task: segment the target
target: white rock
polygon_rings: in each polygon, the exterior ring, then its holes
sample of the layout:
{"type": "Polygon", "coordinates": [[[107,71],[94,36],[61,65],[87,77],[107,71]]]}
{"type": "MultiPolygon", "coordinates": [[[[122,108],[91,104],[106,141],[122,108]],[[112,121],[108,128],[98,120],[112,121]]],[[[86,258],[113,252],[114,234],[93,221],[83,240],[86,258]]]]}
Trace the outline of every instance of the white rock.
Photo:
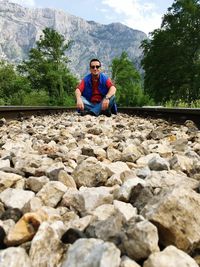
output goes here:
{"type": "Polygon", "coordinates": [[[123,217],[125,221],[126,222],[130,220],[132,218],[137,215],[137,209],[134,207],[129,203],[125,203],[121,201],[115,200],[113,202],[115,208],[123,217]]]}
{"type": "Polygon", "coordinates": [[[132,178],[134,179],[129,179],[123,183],[119,190],[117,197],[117,199],[123,201],[128,202],[129,200],[132,188],[136,186],[138,184],[144,185],[144,187],[146,182],[142,179],[138,178],[132,178]]]}
{"type": "Polygon", "coordinates": [[[62,183],[58,181],[50,181],[42,187],[42,189],[38,192],[36,196],[40,198],[43,201],[44,205],[50,206],[51,207],[55,207],[62,198],[62,197],[67,190],[67,187],[62,183]]]}
{"type": "Polygon", "coordinates": [[[145,156],[141,156],[136,162],[139,167],[144,167],[148,165],[149,160],[150,160],[154,157],[160,155],[157,153],[151,153],[145,156]]]}
{"type": "Polygon", "coordinates": [[[4,230],[7,235],[9,231],[15,224],[15,221],[11,219],[6,219],[8,220],[0,220],[0,225],[4,230]]]}
{"type": "Polygon", "coordinates": [[[140,267],[140,265],[139,265],[133,260],[126,256],[124,256],[121,258],[121,262],[120,267],[140,267]]]}
{"type": "Polygon", "coordinates": [[[69,187],[76,188],[76,184],[72,176],[67,173],[66,171],[62,170],[61,170],[58,175],[58,181],[62,182],[65,186],[69,187]]]}
{"type": "Polygon", "coordinates": [[[130,170],[126,163],[125,162],[117,161],[118,162],[114,162],[110,164],[108,164],[107,163],[106,168],[108,172],[108,175],[111,176],[114,174],[119,174],[123,172],[123,171],[130,170]]]}
{"type": "Polygon", "coordinates": [[[187,177],[187,175],[181,172],[177,172],[173,170],[168,171],[164,170],[165,171],[152,171],[149,176],[146,177],[145,181],[147,186],[150,186],[154,188],[162,188],[179,186],[189,188],[193,188],[193,189],[198,187],[199,183],[197,180],[187,177]]]}
{"type": "Polygon", "coordinates": [[[105,204],[101,205],[96,208],[92,211],[89,213],[91,214],[97,218],[99,220],[105,220],[109,217],[113,215],[115,212],[115,208],[113,204],[105,204]]]}
{"type": "Polygon", "coordinates": [[[8,159],[1,159],[0,162],[0,169],[6,167],[10,167],[10,160],[8,159]]]}
{"type": "Polygon", "coordinates": [[[184,267],[198,267],[198,265],[195,261],[195,260],[190,257],[189,255],[173,246],[169,246],[166,248],[161,252],[152,253],[148,259],[144,262],[144,267],[170,267],[175,267],[179,266],[184,267]]]}
{"type": "Polygon", "coordinates": [[[0,251],[0,266],[3,267],[32,267],[32,265],[30,259],[27,254],[24,248],[18,247],[11,247],[0,251]]]}
{"type": "Polygon", "coordinates": [[[4,206],[15,208],[23,209],[23,208],[28,201],[32,199],[35,195],[32,191],[27,191],[20,189],[16,189],[8,188],[1,193],[0,194],[0,200],[6,205],[4,206]]]}
{"type": "Polygon", "coordinates": [[[44,267],[48,266],[51,267],[60,266],[62,259],[62,258],[64,251],[64,245],[60,240],[61,236],[64,232],[64,226],[61,224],[53,225],[47,222],[43,222],[40,226],[39,230],[38,231],[34,237],[31,243],[31,247],[29,253],[32,265],[33,266],[37,266],[44,267]]]}
{"type": "Polygon", "coordinates": [[[110,161],[114,162],[112,161],[117,161],[121,160],[121,152],[118,150],[114,148],[109,146],[107,149],[107,157],[110,161]]]}
{"type": "Polygon", "coordinates": [[[113,201],[113,196],[110,191],[112,189],[110,189],[106,187],[90,187],[92,188],[81,187],[79,191],[80,192],[75,195],[74,196],[73,203],[71,203],[72,207],[83,214],[83,215],[88,214],[97,207],[103,204],[111,204],[113,201]]]}
{"type": "Polygon", "coordinates": [[[161,157],[166,158],[168,158],[172,156],[172,147],[168,145],[170,144],[162,144],[159,143],[155,144],[149,145],[149,147],[148,147],[150,152],[153,153],[158,153],[161,157]]]}
{"type": "Polygon", "coordinates": [[[21,176],[17,174],[12,173],[8,173],[1,171],[0,172],[0,185],[1,183],[0,192],[1,192],[7,188],[12,187],[20,189],[23,189],[25,183],[25,179],[21,176]]]}
{"type": "Polygon", "coordinates": [[[91,215],[86,215],[88,216],[84,216],[84,217],[73,220],[69,223],[70,228],[74,228],[79,230],[82,231],[83,231],[89,226],[93,219],[93,216],[91,215]]]}
{"type": "Polygon", "coordinates": [[[171,168],[177,171],[179,170],[184,171],[190,171],[192,169],[194,162],[194,160],[193,159],[188,157],[184,155],[180,155],[176,154],[170,161],[171,168]]]}

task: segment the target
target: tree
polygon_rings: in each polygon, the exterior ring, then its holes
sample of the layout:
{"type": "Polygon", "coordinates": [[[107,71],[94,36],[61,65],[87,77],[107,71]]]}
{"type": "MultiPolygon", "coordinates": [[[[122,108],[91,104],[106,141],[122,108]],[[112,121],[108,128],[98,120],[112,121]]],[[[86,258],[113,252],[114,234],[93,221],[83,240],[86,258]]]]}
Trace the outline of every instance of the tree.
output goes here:
{"type": "Polygon", "coordinates": [[[154,31],[150,34],[150,40],[143,41],[142,46],[144,53],[144,57],[142,61],[142,65],[145,71],[144,82],[144,89],[150,96],[154,98],[156,102],[164,103],[169,100],[172,100],[175,104],[178,100],[182,100],[188,103],[189,105],[199,97],[200,93],[200,1],[196,0],[176,0],[168,10],[167,14],[163,18],[161,28],[154,31]]]}
{"type": "Polygon", "coordinates": [[[29,60],[24,62],[19,68],[24,74],[26,74],[31,83],[33,89],[38,90],[46,90],[48,93],[51,100],[51,104],[63,104],[66,93],[71,94],[72,92],[66,87],[74,88],[77,82],[76,78],[72,75],[67,67],[68,59],[65,55],[66,50],[69,48],[70,42],[66,44],[65,43],[64,37],[53,29],[49,28],[43,29],[43,36],[40,36],[40,40],[36,42],[36,48],[31,49],[29,53],[29,60]]]}
{"type": "Polygon", "coordinates": [[[0,99],[1,104],[15,104],[17,103],[13,101],[17,98],[18,103],[22,105],[24,94],[30,91],[30,84],[26,77],[20,76],[15,69],[13,65],[8,63],[4,61],[0,61],[0,99]]]}
{"type": "Polygon", "coordinates": [[[139,73],[134,66],[134,64],[130,61],[126,52],[122,52],[121,56],[118,58],[114,58],[112,62],[111,69],[112,67],[112,79],[115,83],[117,88],[117,101],[120,105],[129,106],[140,106],[145,104],[149,101],[148,97],[144,95],[142,87],[142,81],[141,77],[139,73]]]}

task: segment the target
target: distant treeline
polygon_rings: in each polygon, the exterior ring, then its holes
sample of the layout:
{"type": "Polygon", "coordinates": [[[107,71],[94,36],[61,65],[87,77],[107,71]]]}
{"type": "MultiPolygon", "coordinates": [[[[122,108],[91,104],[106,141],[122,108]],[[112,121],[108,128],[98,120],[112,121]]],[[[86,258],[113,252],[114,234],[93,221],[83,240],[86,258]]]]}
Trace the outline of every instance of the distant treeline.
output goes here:
{"type": "MultiPolygon", "coordinates": [[[[113,80],[117,88],[117,101],[119,106],[131,106],[154,105],[156,104],[170,106],[191,106],[196,107],[200,106],[200,1],[194,0],[176,0],[164,15],[161,27],[150,33],[150,38],[142,42],[141,47],[143,50],[142,66],[144,70],[144,77],[141,76],[129,58],[127,53],[123,52],[118,58],[114,58],[110,66],[113,80]]],[[[5,61],[0,61],[0,105],[58,105],[75,106],[74,90],[78,82],[76,76],[71,73],[67,65],[69,61],[65,54],[71,43],[71,42],[66,43],[64,37],[53,29],[47,28],[43,30],[43,34],[36,43],[36,47],[29,50],[28,60],[24,61],[20,65],[15,66],[5,61]]]]}

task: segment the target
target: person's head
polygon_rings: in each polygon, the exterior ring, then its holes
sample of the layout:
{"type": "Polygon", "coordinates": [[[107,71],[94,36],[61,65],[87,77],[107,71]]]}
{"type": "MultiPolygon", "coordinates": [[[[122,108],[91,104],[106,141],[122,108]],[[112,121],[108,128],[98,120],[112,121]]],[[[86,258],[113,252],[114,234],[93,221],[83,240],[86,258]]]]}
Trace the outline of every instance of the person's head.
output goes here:
{"type": "Polygon", "coordinates": [[[101,63],[99,59],[93,58],[94,59],[90,60],[90,70],[92,74],[93,75],[99,75],[100,71],[101,63]]]}

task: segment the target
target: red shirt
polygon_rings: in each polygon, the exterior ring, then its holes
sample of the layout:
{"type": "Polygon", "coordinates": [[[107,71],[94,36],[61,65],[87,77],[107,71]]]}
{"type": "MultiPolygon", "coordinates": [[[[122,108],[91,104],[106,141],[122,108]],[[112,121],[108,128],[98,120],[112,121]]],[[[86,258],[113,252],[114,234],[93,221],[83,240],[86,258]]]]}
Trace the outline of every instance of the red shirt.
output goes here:
{"type": "MultiPolygon", "coordinates": [[[[99,82],[99,78],[96,79],[92,77],[92,94],[91,101],[92,103],[96,103],[101,102],[103,97],[102,96],[100,93],[99,89],[98,88],[99,82]]],[[[80,83],[77,88],[79,89],[81,93],[82,93],[85,87],[85,85],[84,78],[80,83]]],[[[112,86],[113,86],[113,84],[110,78],[108,78],[106,82],[106,85],[108,89],[112,86]]]]}

